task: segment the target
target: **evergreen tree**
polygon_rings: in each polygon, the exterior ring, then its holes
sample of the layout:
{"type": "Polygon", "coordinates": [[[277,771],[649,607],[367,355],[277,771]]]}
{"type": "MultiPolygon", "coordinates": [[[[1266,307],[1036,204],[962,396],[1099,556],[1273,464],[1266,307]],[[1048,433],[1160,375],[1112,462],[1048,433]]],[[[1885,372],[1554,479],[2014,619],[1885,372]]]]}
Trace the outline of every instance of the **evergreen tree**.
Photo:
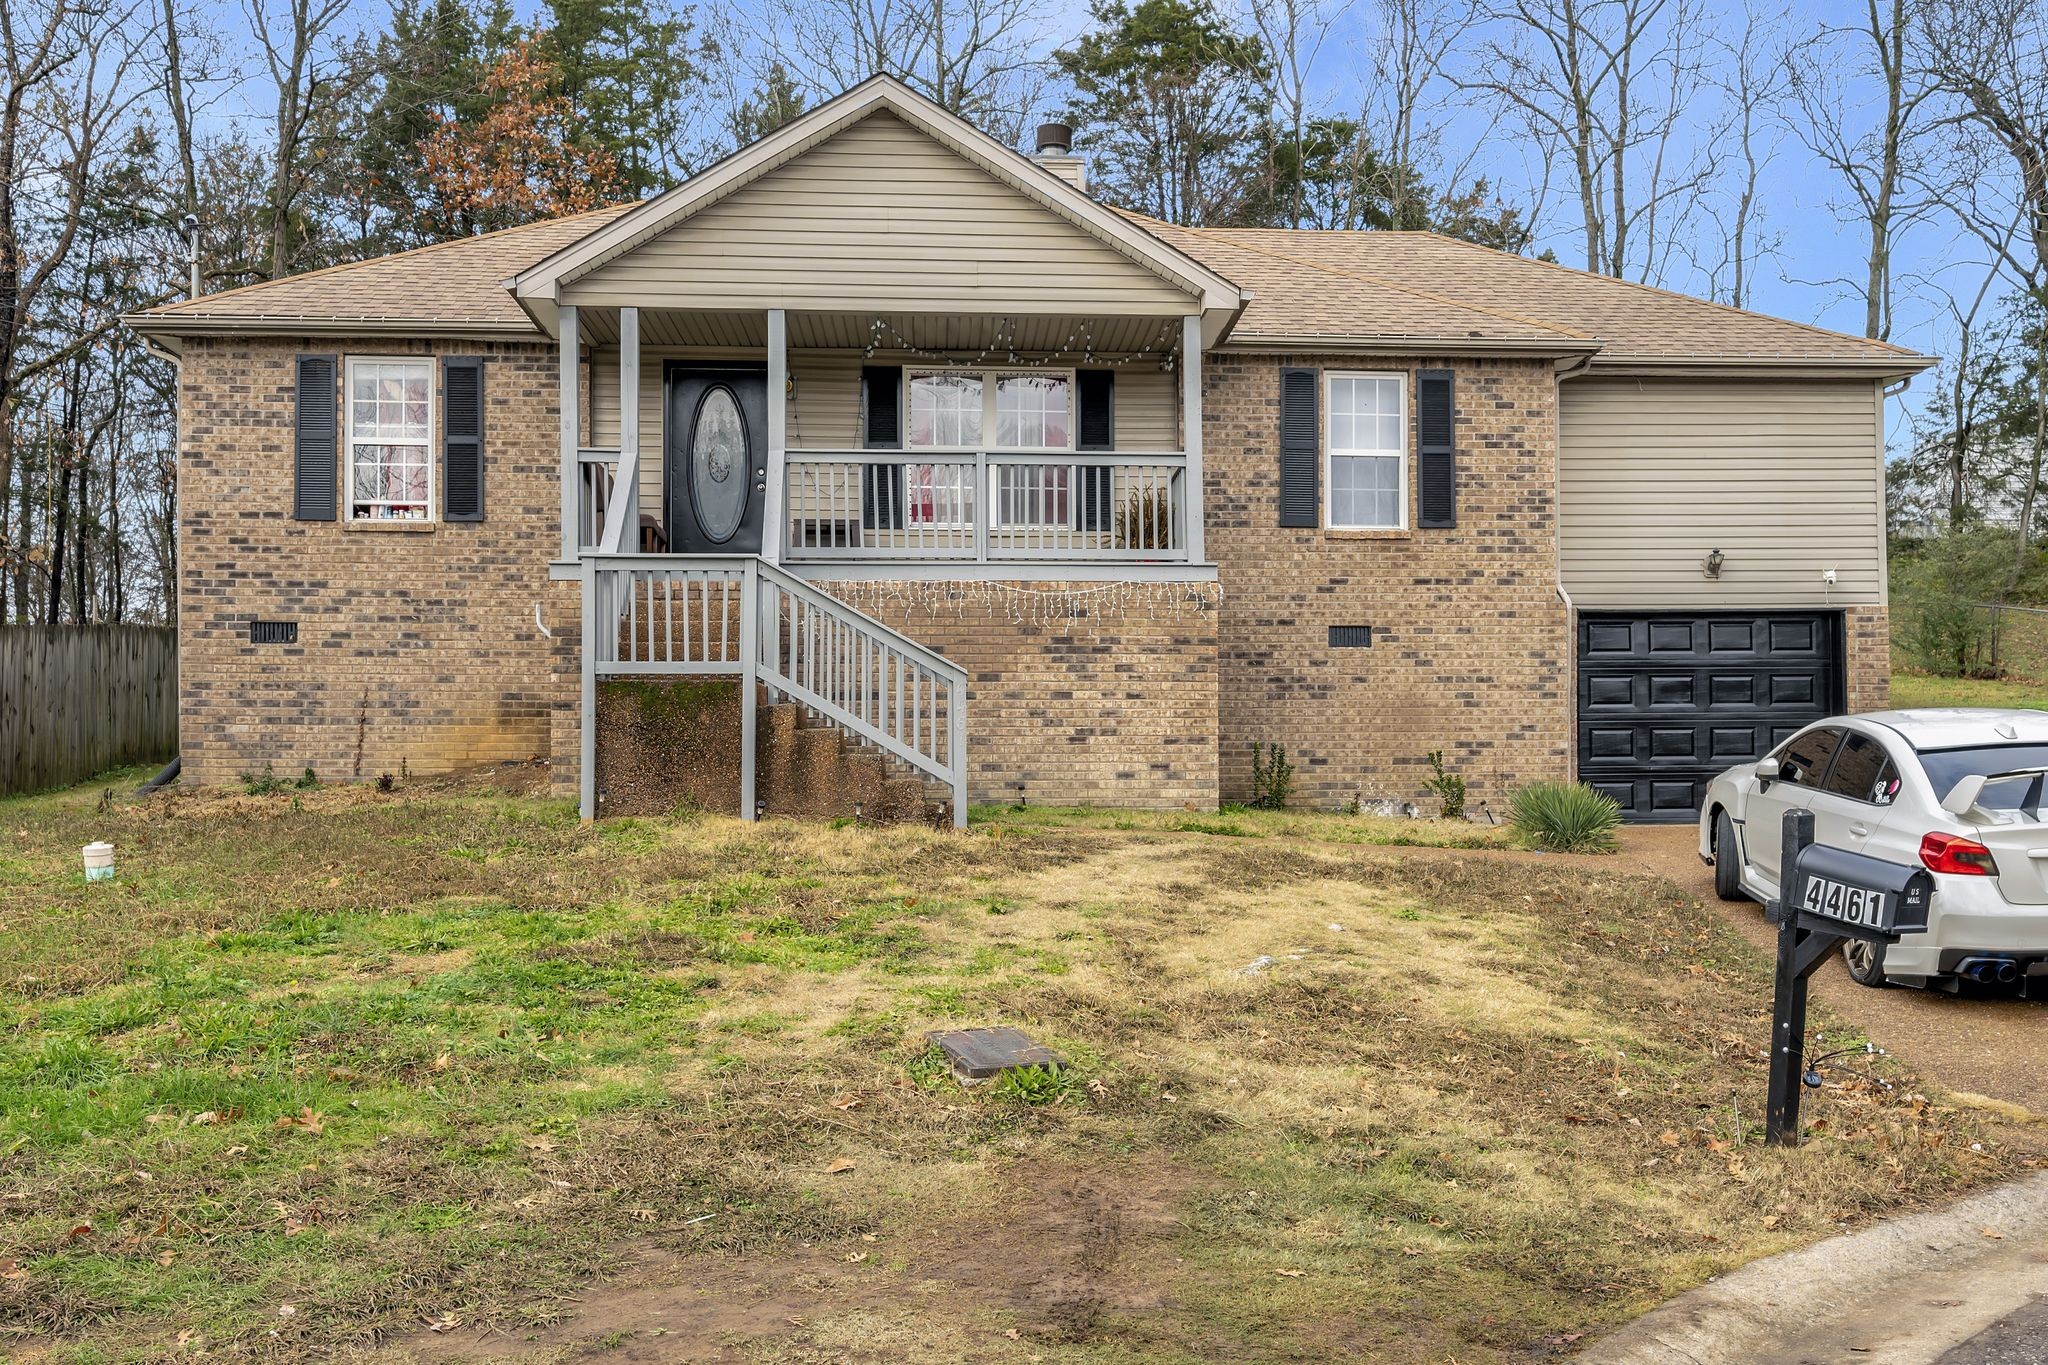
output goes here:
{"type": "Polygon", "coordinates": [[[1075,87],[1066,115],[1075,128],[1078,147],[1093,154],[1095,183],[1100,198],[1178,224],[1201,225],[1240,221],[1259,190],[1257,180],[1268,112],[1265,99],[1267,54],[1260,41],[1233,30],[1209,0],[1093,0],[1094,29],[1054,57],[1057,68],[1075,87]]]}
{"type": "Polygon", "coordinates": [[[643,6],[630,0],[547,0],[548,23],[540,36],[540,56],[554,67],[557,91],[571,103],[589,137],[615,159],[625,192],[635,197],[668,187],[685,174],[692,90],[700,73],[690,20],[654,5],[643,6]]]}

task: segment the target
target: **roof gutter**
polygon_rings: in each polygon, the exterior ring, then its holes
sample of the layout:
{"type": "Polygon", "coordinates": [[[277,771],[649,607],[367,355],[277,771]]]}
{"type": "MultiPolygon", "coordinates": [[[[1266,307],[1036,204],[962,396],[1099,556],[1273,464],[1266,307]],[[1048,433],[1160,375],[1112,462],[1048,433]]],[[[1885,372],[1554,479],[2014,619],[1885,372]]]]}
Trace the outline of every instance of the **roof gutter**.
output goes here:
{"type": "Polygon", "coordinates": [[[1603,354],[1593,359],[1591,367],[1602,374],[1633,377],[1797,378],[1801,379],[1848,378],[1871,380],[1886,378],[1909,378],[1937,365],[1937,358],[1903,352],[1889,356],[1733,355],[1661,355],[1623,352],[1603,354]]]}
{"type": "Polygon", "coordinates": [[[1393,334],[1257,334],[1227,337],[1213,349],[1224,352],[1263,353],[1314,353],[1389,355],[1437,354],[1486,357],[1549,358],[1590,356],[1604,344],[1596,340],[1486,338],[1469,336],[1393,334]]]}
{"type": "Polygon", "coordinates": [[[123,322],[146,339],[174,339],[192,337],[291,336],[501,340],[535,339],[543,335],[539,328],[523,324],[470,320],[413,319],[391,316],[349,319],[153,313],[124,315],[123,322]]]}

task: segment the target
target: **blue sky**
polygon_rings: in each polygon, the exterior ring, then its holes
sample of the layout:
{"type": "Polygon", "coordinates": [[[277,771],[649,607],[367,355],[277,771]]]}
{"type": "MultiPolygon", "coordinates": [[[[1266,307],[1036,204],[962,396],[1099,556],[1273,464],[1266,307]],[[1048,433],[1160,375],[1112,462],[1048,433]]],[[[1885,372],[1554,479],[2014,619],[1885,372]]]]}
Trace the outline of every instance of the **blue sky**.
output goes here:
{"type": "MultiPolygon", "coordinates": [[[[1758,142],[1770,159],[1759,186],[1762,214],[1778,250],[1753,270],[1750,307],[1796,320],[1861,333],[1862,302],[1835,280],[1861,275],[1868,242],[1862,225],[1832,210],[1844,190],[1786,126],[1765,123],[1758,142]]],[[[1984,250],[1938,213],[1909,229],[1896,246],[1898,284],[1893,341],[1930,354],[1941,355],[1954,346],[1944,289],[1968,299],[1983,275],[1984,250]]],[[[1445,161],[1463,162],[1468,175],[1484,175],[1514,198],[1524,199],[1541,172],[1526,141],[1507,132],[1473,100],[1446,89],[1442,145],[1445,161]]],[[[1372,0],[1334,1],[1336,16],[1313,73],[1314,89],[1328,109],[1355,109],[1370,95],[1370,53],[1379,18],[1372,0]]],[[[1550,247],[1565,265],[1584,266],[1584,251],[1572,204],[1554,196],[1539,224],[1538,245],[1550,247]]],[[[1786,0],[1769,11],[1784,34],[1804,36],[1847,13],[1850,0],[1786,0]]],[[[1082,0],[1062,0],[1040,10],[1046,51],[1070,41],[1088,21],[1082,0]]],[[[774,0],[733,0],[743,24],[770,41],[774,0]]],[[[1923,377],[1891,405],[1894,436],[1925,399],[1930,377],[1923,377]]],[[[1740,0],[1697,0],[1719,8],[1718,35],[1731,41],[1740,33],[1740,0]]],[[[1669,288],[1705,294],[1705,279],[1681,261],[1674,264],[1662,282],[1669,288]]],[[[262,109],[265,97],[257,89],[231,95],[220,111],[262,109]]],[[[231,33],[248,28],[237,7],[220,0],[215,11],[231,33]]],[[[1715,97],[1700,93],[1697,121],[1714,117],[1715,97]]],[[[539,8],[538,0],[519,0],[518,9],[530,16],[539,8]]],[[[350,21],[369,22],[372,7],[364,6],[350,21]]]]}

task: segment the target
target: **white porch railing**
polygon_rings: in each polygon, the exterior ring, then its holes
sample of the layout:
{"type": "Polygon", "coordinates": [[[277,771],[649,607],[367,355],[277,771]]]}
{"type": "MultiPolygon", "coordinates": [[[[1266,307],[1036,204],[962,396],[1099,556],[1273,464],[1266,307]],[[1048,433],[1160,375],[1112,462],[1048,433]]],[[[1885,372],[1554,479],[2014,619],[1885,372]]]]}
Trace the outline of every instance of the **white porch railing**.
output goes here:
{"type": "Polygon", "coordinates": [[[1180,452],[1098,454],[847,452],[790,451],[786,458],[784,561],[895,560],[975,562],[1031,560],[1184,562],[1190,557],[1187,460],[1180,452]]]}
{"type": "Polygon", "coordinates": [[[577,540],[579,551],[586,553],[596,550],[602,543],[606,514],[610,504],[620,456],[618,449],[583,448],[578,451],[577,540]]]}
{"type": "Polygon", "coordinates": [[[585,557],[584,814],[594,815],[594,684],[599,676],[736,674],[742,689],[742,812],[753,815],[757,684],[771,695],[799,703],[844,731],[951,787],[954,823],[965,826],[967,798],[967,675],[960,667],[816,587],[754,556],[595,556],[585,557]]]}

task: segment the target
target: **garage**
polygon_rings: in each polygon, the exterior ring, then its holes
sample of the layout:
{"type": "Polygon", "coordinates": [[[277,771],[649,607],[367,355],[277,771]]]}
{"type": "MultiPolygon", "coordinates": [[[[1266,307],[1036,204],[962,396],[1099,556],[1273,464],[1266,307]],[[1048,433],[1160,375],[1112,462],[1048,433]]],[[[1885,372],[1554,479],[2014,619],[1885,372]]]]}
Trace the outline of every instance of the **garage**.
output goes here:
{"type": "Polygon", "coordinates": [[[1724,768],[1760,756],[1803,725],[1843,709],[1842,628],[1839,612],[1583,613],[1578,620],[1577,661],[1578,774],[1581,780],[1616,799],[1631,822],[1676,822],[1694,819],[1706,783],[1724,768]]]}

